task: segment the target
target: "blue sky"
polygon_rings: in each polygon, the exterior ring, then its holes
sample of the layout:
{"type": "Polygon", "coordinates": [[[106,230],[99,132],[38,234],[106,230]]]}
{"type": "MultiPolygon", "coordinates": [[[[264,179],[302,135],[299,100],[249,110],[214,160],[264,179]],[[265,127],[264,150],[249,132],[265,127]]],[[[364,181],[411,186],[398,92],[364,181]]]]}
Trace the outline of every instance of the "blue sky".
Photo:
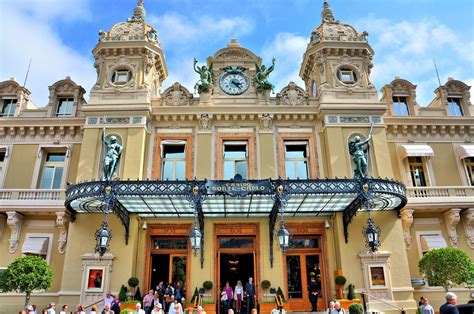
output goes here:
{"type": "MultiPolygon", "coordinates": [[[[148,22],[157,28],[159,38],[164,49],[170,76],[163,84],[163,90],[177,80],[191,90],[197,78],[191,67],[194,56],[201,62],[220,48],[225,47],[232,36],[236,36],[241,44],[263,58],[264,63],[270,64],[272,56],[277,59],[276,69],[270,76],[278,91],[291,81],[303,86],[297,74],[310,32],[321,23],[322,0],[205,0],[144,0],[148,22]]],[[[371,76],[372,81],[378,89],[398,75],[417,85],[417,100],[422,105],[427,105],[434,97],[433,91],[438,85],[433,63],[436,58],[442,84],[451,76],[474,86],[474,0],[329,0],[337,19],[354,26],[361,32],[366,29],[369,33],[368,40],[375,51],[374,66],[371,76]]],[[[22,85],[30,57],[32,62],[27,86],[32,93],[31,98],[39,107],[46,106],[49,94],[48,86],[68,75],[88,91],[96,80],[91,51],[97,42],[97,33],[99,29],[109,30],[112,25],[131,16],[137,0],[0,0],[0,81],[15,77],[22,85]]]]}

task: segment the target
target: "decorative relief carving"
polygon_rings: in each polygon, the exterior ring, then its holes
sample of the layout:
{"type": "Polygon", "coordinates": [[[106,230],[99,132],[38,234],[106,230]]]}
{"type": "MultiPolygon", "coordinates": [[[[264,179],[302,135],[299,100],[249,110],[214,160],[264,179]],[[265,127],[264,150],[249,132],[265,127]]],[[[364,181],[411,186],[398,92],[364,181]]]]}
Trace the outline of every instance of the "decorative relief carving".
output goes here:
{"type": "Polygon", "coordinates": [[[193,96],[187,89],[178,82],[174,82],[173,85],[165,90],[162,97],[166,106],[187,106],[192,105],[191,100],[193,96]]]}
{"type": "Polygon", "coordinates": [[[56,212],[56,225],[60,231],[59,235],[58,246],[58,250],[60,254],[64,254],[65,252],[67,240],[67,226],[69,221],[67,216],[65,212],[56,212]]]}
{"type": "Polygon", "coordinates": [[[470,208],[466,210],[465,210],[462,215],[464,229],[467,241],[468,244],[470,248],[474,249],[474,208],[470,208]]]}
{"type": "Polygon", "coordinates": [[[247,52],[242,49],[237,49],[233,48],[235,49],[226,49],[223,51],[216,54],[214,58],[217,60],[218,59],[246,59],[251,60],[255,58],[247,52]]]}
{"type": "Polygon", "coordinates": [[[8,217],[7,219],[7,223],[11,230],[11,235],[9,241],[9,252],[13,254],[14,253],[15,253],[17,249],[21,231],[21,229],[23,221],[23,216],[15,211],[6,212],[6,213],[8,217]]]}
{"type": "Polygon", "coordinates": [[[453,208],[449,210],[444,214],[446,222],[446,226],[448,231],[449,238],[451,246],[456,247],[458,246],[458,243],[459,237],[456,230],[457,225],[460,221],[460,213],[461,209],[457,208],[453,208]]]}
{"type": "Polygon", "coordinates": [[[407,250],[411,250],[412,237],[411,236],[411,227],[414,221],[413,216],[414,210],[412,209],[405,209],[401,211],[402,225],[404,237],[404,238],[407,250]]]}
{"type": "Polygon", "coordinates": [[[290,82],[287,86],[282,89],[280,93],[277,94],[277,104],[280,105],[298,106],[303,105],[307,105],[307,95],[305,91],[301,87],[297,86],[294,82],[290,82]]]}
{"type": "Polygon", "coordinates": [[[212,116],[208,114],[201,114],[197,116],[199,121],[199,130],[204,131],[210,131],[211,128],[212,116]]]}
{"type": "Polygon", "coordinates": [[[61,142],[66,141],[71,142],[82,142],[82,134],[83,128],[80,126],[72,126],[60,128],[61,127],[55,127],[33,126],[26,128],[22,131],[20,127],[4,127],[0,126],[0,141],[3,143],[32,142],[30,141],[39,142],[50,142],[56,140],[61,142]]]}
{"type": "Polygon", "coordinates": [[[259,115],[260,129],[266,131],[271,130],[272,126],[272,123],[273,115],[272,115],[268,113],[264,113],[261,115],[259,115]]]}

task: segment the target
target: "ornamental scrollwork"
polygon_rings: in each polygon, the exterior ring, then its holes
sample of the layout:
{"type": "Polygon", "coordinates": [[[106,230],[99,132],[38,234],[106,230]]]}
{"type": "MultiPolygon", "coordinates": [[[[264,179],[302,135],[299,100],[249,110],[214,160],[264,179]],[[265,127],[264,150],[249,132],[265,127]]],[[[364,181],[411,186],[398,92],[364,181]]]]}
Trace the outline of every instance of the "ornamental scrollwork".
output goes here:
{"type": "Polygon", "coordinates": [[[294,82],[290,82],[287,86],[282,89],[280,93],[277,94],[277,101],[278,105],[299,106],[303,105],[307,105],[307,99],[308,97],[305,91],[301,87],[297,86],[294,82]]]}

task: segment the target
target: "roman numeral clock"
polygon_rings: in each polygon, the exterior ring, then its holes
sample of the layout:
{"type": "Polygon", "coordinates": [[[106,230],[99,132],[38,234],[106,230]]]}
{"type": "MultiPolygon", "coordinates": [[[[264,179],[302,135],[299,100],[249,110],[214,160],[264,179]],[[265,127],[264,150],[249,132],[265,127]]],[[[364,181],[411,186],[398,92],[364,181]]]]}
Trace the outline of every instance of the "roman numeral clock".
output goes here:
{"type": "Polygon", "coordinates": [[[231,66],[224,69],[224,73],[221,74],[219,81],[219,85],[222,90],[227,94],[232,95],[240,95],[244,93],[249,87],[250,81],[248,77],[244,72],[245,68],[238,66],[231,66]]]}

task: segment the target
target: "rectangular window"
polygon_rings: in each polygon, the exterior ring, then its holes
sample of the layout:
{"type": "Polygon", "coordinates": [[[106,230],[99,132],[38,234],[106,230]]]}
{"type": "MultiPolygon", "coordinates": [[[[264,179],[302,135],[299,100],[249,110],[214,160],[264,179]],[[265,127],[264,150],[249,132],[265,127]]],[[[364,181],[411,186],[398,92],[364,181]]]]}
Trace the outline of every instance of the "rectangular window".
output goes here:
{"type": "Polygon", "coordinates": [[[6,153],[0,151],[0,179],[2,176],[4,168],[5,160],[6,153]]]}
{"type": "Polygon", "coordinates": [[[340,80],[343,82],[349,83],[353,83],[355,82],[355,78],[354,73],[352,70],[348,69],[341,69],[340,71],[339,69],[340,76],[340,80]]]}
{"type": "Polygon", "coordinates": [[[449,112],[450,116],[463,116],[463,114],[461,106],[461,98],[449,97],[447,98],[448,102],[449,112]]]}
{"type": "Polygon", "coordinates": [[[27,233],[24,240],[21,251],[23,255],[27,255],[38,256],[46,260],[49,264],[51,252],[52,240],[53,235],[51,234],[27,233]]]}
{"type": "Polygon", "coordinates": [[[13,117],[15,113],[16,109],[17,99],[5,99],[3,102],[1,117],[13,117]]]}
{"type": "Polygon", "coordinates": [[[65,116],[71,116],[73,111],[74,98],[60,98],[56,114],[56,116],[60,117],[65,116]]]}
{"type": "Polygon", "coordinates": [[[223,161],[224,165],[223,178],[225,180],[233,179],[236,174],[240,174],[243,179],[248,179],[248,141],[225,141],[223,147],[223,161]]]}
{"type": "Polygon", "coordinates": [[[402,96],[394,96],[393,99],[393,114],[399,116],[408,116],[409,114],[407,102],[407,98],[402,96]]]}
{"type": "Polygon", "coordinates": [[[474,157],[469,157],[464,159],[465,164],[469,181],[471,186],[474,186],[474,157]]]}
{"type": "Polygon", "coordinates": [[[47,153],[45,160],[43,165],[41,178],[39,188],[44,189],[57,189],[61,188],[61,185],[64,167],[65,159],[65,153],[47,153]]]}
{"type": "Polygon", "coordinates": [[[408,157],[408,161],[410,170],[411,177],[413,185],[417,187],[422,186],[426,186],[426,180],[424,168],[423,161],[422,157],[408,157]]]}
{"type": "Polygon", "coordinates": [[[185,180],[186,176],[186,163],[185,144],[162,144],[162,167],[161,172],[162,180],[185,180]]]}
{"type": "Polygon", "coordinates": [[[308,158],[308,143],[304,141],[303,142],[297,141],[285,141],[285,176],[290,179],[307,179],[309,167],[308,166],[309,159],[308,158]]]}

